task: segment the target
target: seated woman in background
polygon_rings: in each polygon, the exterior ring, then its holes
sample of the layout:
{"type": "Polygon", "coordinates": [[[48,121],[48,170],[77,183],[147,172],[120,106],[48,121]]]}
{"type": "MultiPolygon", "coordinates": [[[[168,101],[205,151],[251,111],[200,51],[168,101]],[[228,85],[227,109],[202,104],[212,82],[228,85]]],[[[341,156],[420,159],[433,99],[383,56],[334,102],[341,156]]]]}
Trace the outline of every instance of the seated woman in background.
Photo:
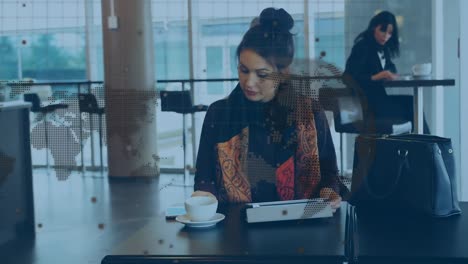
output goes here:
{"type": "MultiPolygon", "coordinates": [[[[389,96],[386,92],[382,84],[376,81],[383,80],[394,80],[398,78],[396,66],[391,60],[399,56],[399,33],[395,15],[387,11],[382,11],[373,17],[369,23],[368,28],[356,37],[351,53],[346,63],[346,67],[344,75],[344,82],[348,85],[358,89],[365,97],[367,101],[367,114],[372,114],[376,119],[383,118],[397,122],[413,120],[413,108],[411,96],[389,96]]],[[[428,133],[427,123],[424,120],[424,132],[428,133]]]]}
{"type": "Polygon", "coordinates": [[[258,22],[254,22],[243,38],[237,49],[239,83],[227,98],[217,101],[210,106],[204,120],[196,166],[194,195],[215,195],[220,202],[255,202],[300,199],[319,197],[330,199],[333,207],[339,207],[340,201],[338,172],[335,151],[326,117],[312,97],[297,94],[294,87],[289,86],[286,76],[294,55],[294,43],[290,30],[295,23],[289,13],[282,9],[267,8],[261,12],[258,22]]]}

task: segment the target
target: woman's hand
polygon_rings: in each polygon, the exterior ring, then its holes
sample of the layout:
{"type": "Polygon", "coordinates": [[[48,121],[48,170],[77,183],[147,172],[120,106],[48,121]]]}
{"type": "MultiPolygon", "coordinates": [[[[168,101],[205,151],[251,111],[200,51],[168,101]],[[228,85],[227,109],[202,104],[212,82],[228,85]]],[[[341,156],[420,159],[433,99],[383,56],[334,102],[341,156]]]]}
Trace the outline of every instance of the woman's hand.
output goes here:
{"type": "Polygon", "coordinates": [[[326,201],[330,202],[331,207],[333,210],[334,213],[338,207],[339,209],[342,200],[341,196],[338,194],[332,189],[327,187],[328,188],[322,188],[320,191],[320,197],[326,199],[326,201]]]}
{"type": "Polygon", "coordinates": [[[191,197],[200,196],[206,196],[216,198],[215,195],[211,194],[213,193],[202,191],[196,191],[192,193],[191,197]]]}
{"type": "Polygon", "coordinates": [[[376,74],[371,77],[372,80],[394,80],[398,78],[398,75],[391,72],[392,71],[385,70],[376,74]]]}

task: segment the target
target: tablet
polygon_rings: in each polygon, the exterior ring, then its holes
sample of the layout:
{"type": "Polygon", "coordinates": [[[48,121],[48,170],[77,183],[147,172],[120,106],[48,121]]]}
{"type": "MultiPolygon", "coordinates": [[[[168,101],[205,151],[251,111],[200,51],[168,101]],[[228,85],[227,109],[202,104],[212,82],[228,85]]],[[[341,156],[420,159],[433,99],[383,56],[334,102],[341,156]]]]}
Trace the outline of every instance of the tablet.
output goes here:
{"type": "Polygon", "coordinates": [[[333,216],[333,211],[329,202],[321,198],[317,198],[313,199],[306,199],[283,201],[252,203],[246,204],[246,220],[248,223],[267,222],[275,221],[294,220],[317,218],[327,218],[333,216]]]}

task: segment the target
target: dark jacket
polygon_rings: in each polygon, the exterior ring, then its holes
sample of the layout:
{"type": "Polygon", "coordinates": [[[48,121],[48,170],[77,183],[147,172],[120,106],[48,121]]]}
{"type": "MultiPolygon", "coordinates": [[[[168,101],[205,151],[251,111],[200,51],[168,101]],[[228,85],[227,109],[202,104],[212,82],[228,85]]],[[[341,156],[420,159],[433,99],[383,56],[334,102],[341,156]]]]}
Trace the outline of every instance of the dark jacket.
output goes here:
{"type": "MultiPolygon", "coordinates": [[[[269,107],[271,103],[255,103],[246,99],[239,85],[237,86],[228,98],[217,101],[210,106],[204,120],[196,166],[195,185],[195,190],[207,191],[216,195],[219,199],[223,191],[219,183],[219,165],[220,167],[217,147],[219,143],[228,142],[233,138],[239,135],[244,128],[249,127],[248,158],[248,175],[252,192],[252,202],[279,200],[275,186],[275,171],[293,157],[297,147],[294,142],[294,127],[286,128],[283,132],[280,142],[275,143],[269,126],[265,116],[265,107],[269,107]]],[[[314,111],[315,126],[316,126],[321,178],[319,188],[330,187],[339,193],[338,172],[335,151],[326,117],[323,111],[314,111]]]]}
{"type": "Polygon", "coordinates": [[[397,72],[395,65],[392,61],[387,49],[381,46],[372,40],[361,39],[353,47],[350,55],[347,60],[344,75],[346,84],[352,88],[361,95],[365,96],[371,109],[378,115],[383,111],[385,111],[384,106],[390,101],[384,87],[377,81],[372,81],[370,77],[384,70],[388,70],[394,73],[397,72]],[[386,61],[385,68],[382,68],[377,50],[383,51],[386,61]]]}

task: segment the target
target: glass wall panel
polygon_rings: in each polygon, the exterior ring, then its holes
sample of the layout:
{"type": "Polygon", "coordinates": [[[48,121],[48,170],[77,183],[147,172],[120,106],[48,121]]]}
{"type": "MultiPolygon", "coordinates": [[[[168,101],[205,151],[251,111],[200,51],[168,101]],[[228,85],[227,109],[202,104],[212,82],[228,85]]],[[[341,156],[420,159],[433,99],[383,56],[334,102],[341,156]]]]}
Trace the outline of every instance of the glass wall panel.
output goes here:
{"type": "Polygon", "coordinates": [[[20,38],[24,40],[20,49],[22,61],[22,72],[23,78],[29,78],[37,80],[81,80],[86,79],[85,37],[83,31],[79,32],[71,30],[69,32],[63,31],[59,33],[37,33],[25,35],[20,35],[20,38]]]}
{"type": "Polygon", "coordinates": [[[0,35],[0,80],[10,80],[18,78],[18,52],[16,44],[15,46],[16,40],[16,36],[0,35]]]}
{"type": "Polygon", "coordinates": [[[78,121],[76,87],[59,85],[33,85],[32,83],[51,81],[86,79],[85,1],[79,0],[49,1],[45,0],[35,1],[31,0],[19,1],[6,0],[0,3],[0,68],[0,79],[6,79],[12,82],[10,100],[20,99],[22,93],[37,93],[44,104],[61,102],[69,105],[69,109],[65,111],[57,111],[54,116],[49,115],[46,117],[40,113],[31,115],[31,137],[33,165],[45,165],[48,156],[51,165],[75,167],[76,161],[79,157],[79,142],[70,137],[74,132],[78,133],[78,121]],[[50,144],[47,148],[44,144],[45,138],[44,132],[46,126],[49,130],[50,144]],[[17,85],[19,80],[29,79],[28,85],[17,85]],[[76,154],[72,151],[76,146],[78,150],[76,154]],[[63,152],[62,148],[66,147],[67,151],[63,152]],[[57,153],[67,154],[56,156],[57,153]]]}
{"type": "MultiPolygon", "coordinates": [[[[189,48],[188,13],[188,6],[186,0],[176,0],[172,1],[162,0],[152,0],[152,13],[156,80],[186,80],[190,78],[189,48]]],[[[182,127],[183,121],[183,115],[172,112],[161,112],[160,99],[158,99],[157,116],[158,146],[160,158],[160,166],[163,168],[183,168],[183,143],[182,139],[183,131],[182,127]]],[[[189,85],[178,82],[170,83],[158,83],[155,87],[159,90],[164,90],[179,91],[183,89],[189,89],[189,85]]],[[[187,154],[190,152],[188,164],[193,164],[191,152],[191,141],[189,141],[186,147],[187,154]]],[[[186,127],[187,139],[190,139],[190,120],[187,116],[187,125],[186,127]]]]}

